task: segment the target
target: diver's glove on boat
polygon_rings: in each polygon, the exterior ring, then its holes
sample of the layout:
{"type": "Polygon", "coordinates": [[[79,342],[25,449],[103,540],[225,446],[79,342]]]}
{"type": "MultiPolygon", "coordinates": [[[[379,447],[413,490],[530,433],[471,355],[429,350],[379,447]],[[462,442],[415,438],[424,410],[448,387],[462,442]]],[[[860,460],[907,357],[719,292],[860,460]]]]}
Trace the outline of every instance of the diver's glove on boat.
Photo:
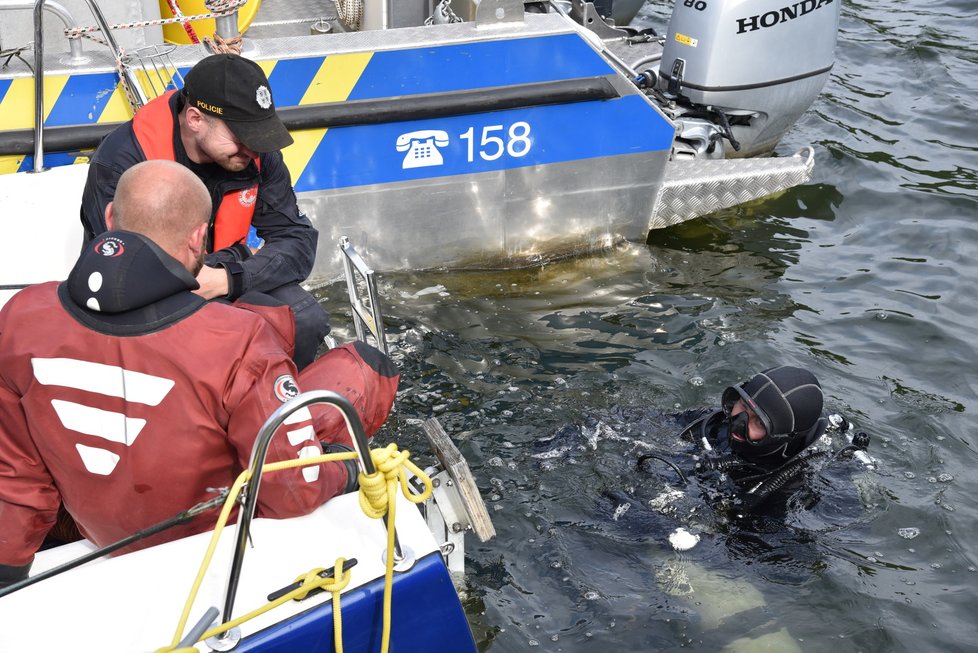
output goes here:
{"type": "MultiPolygon", "coordinates": [[[[358,475],[359,477],[359,468],[355,459],[336,461],[343,463],[347,470],[347,483],[342,493],[347,493],[355,491],[359,488],[358,475]]],[[[346,445],[337,443],[322,443],[324,453],[345,453],[354,451],[354,449],[346,445]]]]}

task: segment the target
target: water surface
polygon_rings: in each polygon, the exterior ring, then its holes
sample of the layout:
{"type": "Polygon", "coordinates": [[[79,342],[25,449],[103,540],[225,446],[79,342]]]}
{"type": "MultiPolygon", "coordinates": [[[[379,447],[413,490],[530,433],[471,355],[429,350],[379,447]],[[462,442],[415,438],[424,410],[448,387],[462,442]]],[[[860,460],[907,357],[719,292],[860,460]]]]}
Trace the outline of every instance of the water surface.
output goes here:
{"type": "MultiPolygon", "coordinates": [[[[817,162],[812,182],[778,197],[714,214],[605,253],[522,271],[387,275],[381,280],[388,322],[404,374],[398,412],[390,427],[405,446],[426,451],[418,420],[435,415],[456,439],[480,483],[499,535],[485,545],[469,538],[466,608],[482,651],[705,650],[900,651],[974,651],[978,637],[974,612],[978,590],[978,454],[975,443],[978,357],[974,351],[978,240],[978,5],[971,0],[845,2],[836,65],[823,95],[777,148],[784,155],[813,143],[817,162]],[[853,507],[851,485],[834,478],[820,510],[794,515],[783,529],[752,536],[701,519],[701,542],[680,554],[666,542],[672,517],[650,514],[617,519],[604,494],[611,488],[648,494],[652,482],[634,470],[635,456],[653,446],[668,454],[675,443],[662,413],[714,404],[725,386],[776,363],[809,367],[823,383],[828,409],[844,414],[873,437],[870,449],[880,468],[871,474],[853,471],[861,495],[853,507]],[[548,445],[568,424],[577,431],[563,450],[548,445]]],[[[650,2],[637,21],[663,26],[669,5],[650,2]]],[[[341,287],[330,289],[330,309],[342,323],[341,287]]]]}

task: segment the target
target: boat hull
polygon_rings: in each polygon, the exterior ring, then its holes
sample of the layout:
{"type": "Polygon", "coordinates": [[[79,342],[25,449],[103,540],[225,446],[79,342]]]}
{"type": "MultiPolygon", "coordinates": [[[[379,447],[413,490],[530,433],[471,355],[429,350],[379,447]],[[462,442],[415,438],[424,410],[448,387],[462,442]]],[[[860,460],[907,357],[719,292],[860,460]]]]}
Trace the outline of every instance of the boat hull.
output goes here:
{"type": "MultiPolygon", "coordinates": [[[[113,558],[100,559],[0,598],[0,614],[4,614],[4,627],[0,629],[0,651],[61,651],[115,653],[156,650],[170,643],[211,535],[204,533],[113,558]],[[50,629],[51,615],[57,615],[58,628],[50,629]]],[[[355,493],[335,497],[310,515],[289,520],[255,519],[252,523],[251,538],[237,590],[234,618],[266,605],[268,595],[293,583],[296,577],[318,568],[331,568],[339,557],[358,561],[349,569],[350,581],[340,597],[345,652],[372,653],[379,650],[383,619],[384,562],[386,558],[386,532],[382,521],[364,516],[355,493]]],[[[399,495],[396,516],[397,534],[408,564],[396,566],[392,595],[390,650],[473,653],[476,647],[461,604],[436,543],[417,507],[399,495]]],[[[290,601],[240,625],[241,640],[234,651],[288,652],[332,651],[333,613],[330,593],[317,593],[300,602],[290,601]]],[[[223,608],[235,533],[229,528],[222,533],[216,554],[204,577],[187,626],[193,625],[210,606],[223,608]]],[[[32,573],[53,568],[93,549],[88,542],[80,542],[37,553],[32,573]]]]}
{"type": "MultiPolygon", "coordinates": [[[[624,239],[644,239],[676,131],[671,122],[602,56],[597,45],[560,15],[527,15],[521,23],[483,26],[467,23],[384,31],[383,46],[372,32],[269,39],[255,44],[249,54],[266,69],[277,105],[296,140],[283,154],[303,209],[321,231],[320,254],[312,281],[335,279],[341,271],[336,239],[347,234],[378,270],[478,267],[515,267],[599,248],[624,239]]],[[[77,71],[51,65],[46,128],[108,127],[126,118],[124,100],[108,61],[96,62],[77,71]]],[[[0,111],[24,105],[31,79],[7,80],[0,111]]],[[[169,55],[176,69],[185,73],[200,56],[195,46],[179,46],[169,55]]],[[[46,153],[45,166],[84,162],[88,153],[81,149],[46,153]]],[[[0,162],[0,171],[32,170],[33,156],[8,153],[0,162]]],[[[23,137],[31,119],[15,124],[23,137]]]]}

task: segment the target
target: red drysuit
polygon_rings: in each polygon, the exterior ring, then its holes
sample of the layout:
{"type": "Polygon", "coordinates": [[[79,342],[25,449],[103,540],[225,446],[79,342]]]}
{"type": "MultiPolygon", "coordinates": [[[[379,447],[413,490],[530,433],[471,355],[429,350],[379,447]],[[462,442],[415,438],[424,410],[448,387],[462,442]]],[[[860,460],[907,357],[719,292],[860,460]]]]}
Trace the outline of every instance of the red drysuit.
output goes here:
{"type": "MultiPolygon", "coordinates": [[[[368,434],[374,434],[389,413],[399,379],[389,358],[361,342],[333,349],[296,377],[289,350],[292,322],[288,307],[250,307],[205,302],[188,290],[196,286],[192,276],[148,239],[128,232],[109,232],[87,248],[67,281],[30,287],[15,295],[0,313],[0,567],[27,566],[54,522],[62,501],[84,535],[98,545],[108,544],[156,523],[214,495],[208,488],[228,487],[248,463],[256,434],[269,415],[300,390],[329,389],[345,395],[359,412],[368,434]]],[[[346,488],[348,471],[341,462],[265,474],[258,500],[260,516],[283,518],[307,513],[346,488]]],[[[287,460],[321,453],[320,441],[351,444],[337,410],[317,407],[315,429],[308,413],[283,425],[273,438],[267,461],[287,460]]],[[[217,515],[215,510],[136,544],[140,548],[211,528],[217,515]]]]}

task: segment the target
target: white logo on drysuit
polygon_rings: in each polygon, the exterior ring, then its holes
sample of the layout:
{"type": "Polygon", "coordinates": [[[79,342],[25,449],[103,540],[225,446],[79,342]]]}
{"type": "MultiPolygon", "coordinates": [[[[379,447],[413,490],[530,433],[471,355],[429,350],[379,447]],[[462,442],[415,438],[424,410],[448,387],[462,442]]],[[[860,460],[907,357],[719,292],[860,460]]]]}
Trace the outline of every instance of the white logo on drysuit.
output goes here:
{"type": "MultiPolygon", "coordinates": [[[[31,361],[35,378],[40,384],[70,388],[105,396],[124,398],[129,403],[156,406],[163,400],[176,383],[172,380],[114,366],[68,358],[33,358],[31,361]]],[[[65,429],[130,447],[146,425],[146,420],[72,401],[52,399],[51,404],[65,429]]],[[[120,459],[119,455],[108,449],[76,443],[75,447],[86,469],[93,474],[106,476],[112,473],[120,459]]]]}
{"type": "MultiPolygon", "coordinates": [[[[158,406],[176,384],[173,380],[130,370],[117,366],[66,358],[31,358],[35,381],[42,385],[74,389],[103,396],[123,398],[128,403],[146,406],[158,406]]],[[[52,398],[51,404],[63,427],[69,431],[97,437],[109,442],[131,447],[146,425],[148,420],[72,401],[52,398]]],[[[285,420],[285,424],[307,423],[285,433],[291,446],[305,445],[297,452],[298,459],[321,455],[322,451],[311,422],[312,416],[307,407],[296,411],[285,420]]],[[[102,476],[111,475],[121,459],[120,455],[106,448],[75,443],[75,447],[85,468],[91,473],[102,476]]],[[[277,396],[280,386],[283,394],[290,392],[299,393],[292,375],[282,375],[275,383],[277,396]]],[[[310,483],[319,480],[320,466],[302,467],[303,480],[310,483]]]]}

